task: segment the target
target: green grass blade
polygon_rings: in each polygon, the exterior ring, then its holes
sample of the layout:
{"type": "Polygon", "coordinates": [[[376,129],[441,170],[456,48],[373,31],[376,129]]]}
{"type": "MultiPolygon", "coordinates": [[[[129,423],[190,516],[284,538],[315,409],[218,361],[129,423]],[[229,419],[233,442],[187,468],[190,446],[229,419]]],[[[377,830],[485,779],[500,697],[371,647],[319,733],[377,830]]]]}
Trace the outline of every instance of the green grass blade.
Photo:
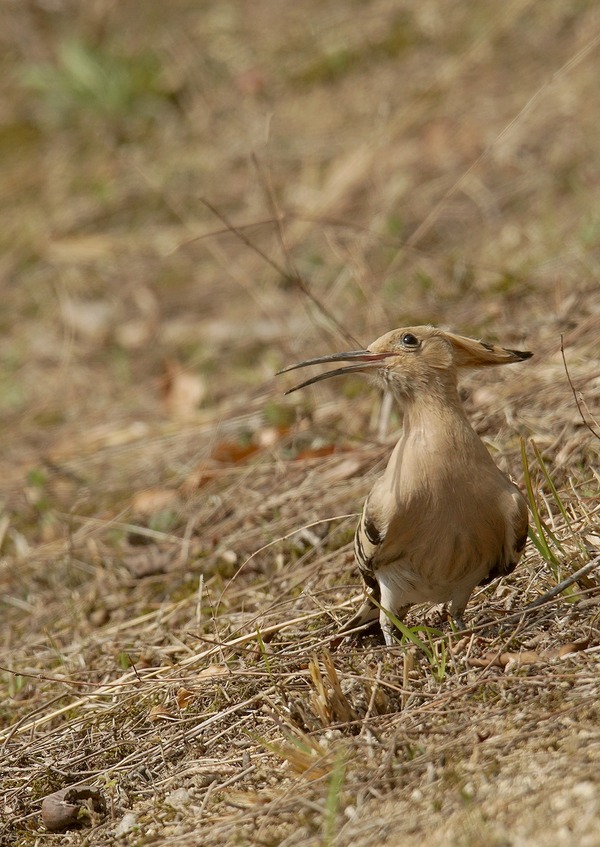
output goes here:
{"type": "Polygon", "coordinates": [[[563,546],[554,533],[550,528],[547,523],[547,522],[540,518],[541,523],[546,537],[550,539],[557,549],[562,556],[566,556],[566,552],[563,546]]]}
{"type": "Polygon", "coordinates": [[[566,523],[572,532],[572,529],[569,518],[559,495],[547,468],[541,453],[537,445],[533,439],[529,439],[531,444],[537,461],[561,513],[566,523]]]}
{"type": "Polygon", "coordinates": [[[431,662],[432,654],[424,641],[420,639],[415,630],[408,627],[391,612],[381,606],[381,604],[371,597],[372,602],[381,610],[385,611],[384,612],[405,639],[409,641],[419,648],[427,657],[431,662]]]}
{"type": "Polygon", "coordinates": [[[552,572],[555,578],[558,578],[558,574],[559,562],[551,551],[546,538],[533,490],[533,485],[526,452],[525,438],[521,438],[520,443],[523,469],[526,488],[530,507],[534,520],[537,532],[536,538],[530,530],[530,537],[552,572]]]}
{"type": "Polygon", "coordinates": [[[330,847],[334,839],[337,826],[337,821],[341,807],[342,787],[344,782],[346,769],[346,756],[341,752],[336,758],[331,773],[327,795],[326,802],[324,825],[324,836],[323,840],[325,847],[330,847]]]}

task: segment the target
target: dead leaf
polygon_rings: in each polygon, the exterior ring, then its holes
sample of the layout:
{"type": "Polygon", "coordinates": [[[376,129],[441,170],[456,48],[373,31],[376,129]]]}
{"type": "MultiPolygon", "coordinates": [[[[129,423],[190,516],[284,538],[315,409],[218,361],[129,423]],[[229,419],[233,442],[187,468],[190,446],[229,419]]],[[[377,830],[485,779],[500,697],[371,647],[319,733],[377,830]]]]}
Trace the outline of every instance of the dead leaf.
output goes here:
{"type": "Polygon", "coordinates": [[[161,550],[155,546],[149,546],[138,552],[126,554],[123,558],[123,562],[132,576],[137,579],[156,575],[166,573],[176,561],[172,550],[161,550]]]}
{"type": "Polygon", "coordinates": [[[327,457],[341,450],[338,446],[332,444],[319,447],[312,447],[301,450],[294,458],[297,460],[302,460],[327,457]]]}
{"type": "Polygon", "coordinates": [[[576,642],[568,642],[561,646],[556,652],[556,657],[559,658],[587,649],[590,644],[590,638],[586,638],[576,642]]]}
{"type": "Polygon", "coordinates": [[[194,416],[199,405],[206,395],[206,385],[203,379],[198,375],[185,370],[179,362],[173,361],[165,362],[162,386],[163,402],[169,415],[178,420],[187,420],[194,416]]]}
{"type": "Polygon", "coordinates": [[[539,651],[532,650],[519,652],[489,653],[479,658],[475,657],[467,658],[467,664],[474,667],[507,667],[513,665],[529,665],[552,660],[586,649],[589,645],[589,639],[584,639],[578,642],[569,642],[561,646],[539,651]]]}
{"type": "Polygon", "coordinates": [[[490,654],[488,653],[481,657],[469,657],[466,661],[467,665],[474,667],[502,667],[499,654],[490,654]]]}
{"type": "Polygon", "coordinates": [[[222,474],[224,468],[240,463],[258,452],[261,448],[257,443],[249,442],[220,441],[215,445],[210,457],[199,464],[187,477],[182,484],[180,490],[182,495],[187,497],[192,495],[198,488],[222,474]]]}
{"type": "Polygon", "coordinates": [[[208,679],[219,678],[230,675],[230,671],[227,665],[223,664],[214,664],[216,665],[211,665],[203,669],[196,675],[195,679],[204,681],[208,679]]]}
{"type": "Polygon", "coordinates": [[[194,700],[196,695],[191,691],[183,687],[182,687],[177,690],[176,698],[177,704],[180,710],[186,709],[194,700]]]}
{"type": "Polygon", "coordinates": [[[276,755],[287,763],[291,770],[309,780],[319,780],[331,774],[332,766],[331,756],[328,750],[319,743],[316,739],[309,735],[297,730],[290,739],[291,743],[280,744],[271,742],[261,738],[257,739],[261,745],[271,753],[276,755]]]}
{"type": "Polygon", "coordinates": [[[139,515],[152,515],[172,505],[178,496],[177,491],[168,488],[156,487],[142,490],[136,493],[132,498],[131,503],[133,511],[139,515]]]}
{"type": "Polygon", "coordinates": [[[542,661],[542,657],[534,651],[524,651],[520,653],[514,653],[506,652],[501,654],[493,653],[489,653],[479,658],[475,657],[467,659],[467,664],[476,667],[505,667],[509,664],[532,664],[542,661]]]}
{"type": "Polygon", "coordinates": [[[176,721],[178,718],[164,706],[157,705],[157,706],[152,707],[148,713],[148,719],[150,722],[167,721],[176,721]]]}
{"type": "Polygon", "coordinates": [[[219,475],[220,470],[215,463],[206,462],[202,462],[188,475],[181,485],[180,490],[182,496],[189,497],[195,493],[201,486],[207,483],[219,475]]]}
{"type": "Polygon", "coordinates": [[[245,460],[245,459],[259,451],[259,447],[252,442],[247,442],[221,441],[216,444],[211,454],[212,459],[219,462],[235,464],[245,460]]]}

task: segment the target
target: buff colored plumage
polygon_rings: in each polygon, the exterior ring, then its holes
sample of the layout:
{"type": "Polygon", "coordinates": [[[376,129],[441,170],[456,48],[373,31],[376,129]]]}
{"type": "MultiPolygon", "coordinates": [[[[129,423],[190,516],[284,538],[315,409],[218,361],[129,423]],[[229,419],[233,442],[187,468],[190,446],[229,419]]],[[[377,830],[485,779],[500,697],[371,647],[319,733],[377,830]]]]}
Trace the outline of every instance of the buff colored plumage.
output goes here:
{"type": "Polygon", "coordinates": [[[525,500],[517,487],[500,471],[466,418],[457,390],[458,370],[519,362],[533,354],[506,349],[427,326],[396,329],[375,340],[367,349],[308,360],[285,370],[323,363],[340,362],[351,363],[305,381],[291,391],[333,376],[354,372],[370,373],[391,392],[403,411],[403,429],[386,468],[367,497],[355,535],[355,552],[358,566],[370,593],[357,614],[340,630],[346,632],[378,618],[387,644],[394,644],[394,626],[386,610],[401,619],[414,602],[450,603],[451,613],[460,627],[464,610],[474,587],[510,573],[521,557],[527,537],[528,517],[525,500]]]}

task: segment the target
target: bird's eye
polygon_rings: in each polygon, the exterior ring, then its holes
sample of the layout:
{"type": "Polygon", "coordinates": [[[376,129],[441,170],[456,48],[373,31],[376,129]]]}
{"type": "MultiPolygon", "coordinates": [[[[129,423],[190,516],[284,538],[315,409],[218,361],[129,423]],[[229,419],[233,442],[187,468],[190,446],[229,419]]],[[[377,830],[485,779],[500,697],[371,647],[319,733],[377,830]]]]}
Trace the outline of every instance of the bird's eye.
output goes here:
{"type": "Polygon", "coordinates": [[[402,343],[405,347],[414,348],[419,347],[419,341],[415,335],[411,333],[404,333],[402,337],[402,343]]]}

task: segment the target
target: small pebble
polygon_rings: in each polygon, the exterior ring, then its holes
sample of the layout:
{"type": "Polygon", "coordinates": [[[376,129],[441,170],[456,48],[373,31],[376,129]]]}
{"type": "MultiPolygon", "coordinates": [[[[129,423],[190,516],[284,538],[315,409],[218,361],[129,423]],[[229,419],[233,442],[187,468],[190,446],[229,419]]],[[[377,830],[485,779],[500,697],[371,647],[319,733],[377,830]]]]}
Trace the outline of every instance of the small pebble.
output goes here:
{"type": "Polygon", "coordinates": [[[132,813],[126,813],[116,826],[115,831],[115,835],[118,836],[124,835],[138,828],[137,817],[132,813]]]}

